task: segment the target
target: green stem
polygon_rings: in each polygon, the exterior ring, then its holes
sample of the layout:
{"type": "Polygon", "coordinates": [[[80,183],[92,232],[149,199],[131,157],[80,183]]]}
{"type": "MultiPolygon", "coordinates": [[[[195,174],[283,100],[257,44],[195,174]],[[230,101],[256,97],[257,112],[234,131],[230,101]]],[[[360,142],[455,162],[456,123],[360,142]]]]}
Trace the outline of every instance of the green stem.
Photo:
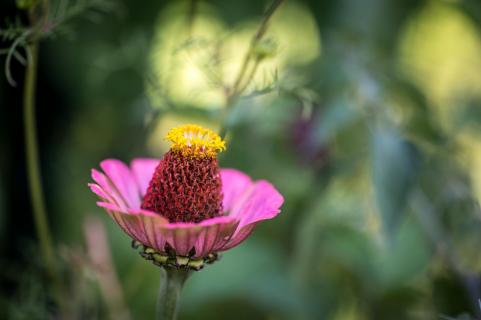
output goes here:
{"type": "Polygon", "coordinates": [[[24,90],[24,122],[27,172],[30,192],[32,205],[32,209],[37,235],[39,239],[42,257],[47,271],[51,280],[54,276],[54,258],[48,223],[43,194],[39,164],[38,147],[37,143],[35,117],[35,98],[36,76],[38,56],[38,43],[35,41],[29,45],[30,59],[28,65],[27,63],[24,90]]]}
{"type": "Polygon", "coordinates": [[[226,127],[229,127],[225,124],[220,128],[219,132],[219,136],[223,139],[225,139],[225,138],[227,134],[228,128],[226,127]]]}
{"type": "MultiPolygon", "coordinates": [[[[52,285],[52,291],[54,298],[58,305],[60,318],[65,318],[66,312],[64,300],[61,289],[61,283],[56,272],[56,267],[54,253],[45,205],[41,178],[38,145],[36,130],[35,113],[35,104],[39,41],[41,35],[33,32],[28,45],[28,60],[24,82],[23,103],[25,150],[27,173],[33,217],[40,248],[43,265],[47,274],[48,279],[52,285]]],[[[29,19],[32,26],[35,26],[39,18],[41,19],[44,13],[47,20],[49,0],[43,0],[40,16],[35,6],[29,10],[29,19]]]]}
{"type": "Polygon", "coordinates": [[[247,87],[253,79],[255,75],[261,60],[260,58],[256,58],[252,67],[243,85],[239,87],[238,91],[239,93],[243,93],[246,89],[247,87]]]}
{"type": "Polygon", "coordinates": [[[162,269],[162,274],[161,278],[157,304],[157,320],[175,320],[177,317],[179,301],[180,301],[180,295],[183,285],[189,274],[189,270],[180,270],[172,268],[162,269]]]}
{"type": "Polygon", "coordinates": [[[226,92],[226,97],[225,110],[222,119],[223,123],[218,134],[224,139],[228,130],[228,124],[226,124],[230,110],[239,96],[243,93],[250,81],[254,76],[260,61],[257,57],[251,70],[251,72],[245,80],[244,79],[249,66],[252,62],[253,52],[257,44],[261,41],[267,30],[269,20],[271,19],[274,13],[285,0],[273,0],[264,13],[263,18],[256,32],[251,40],[250,45],[245,55],[240,69],[233,86],[228,90],[226,92]],[[242,81],[244,80],[245,85],[241,86],[242,81]]]}

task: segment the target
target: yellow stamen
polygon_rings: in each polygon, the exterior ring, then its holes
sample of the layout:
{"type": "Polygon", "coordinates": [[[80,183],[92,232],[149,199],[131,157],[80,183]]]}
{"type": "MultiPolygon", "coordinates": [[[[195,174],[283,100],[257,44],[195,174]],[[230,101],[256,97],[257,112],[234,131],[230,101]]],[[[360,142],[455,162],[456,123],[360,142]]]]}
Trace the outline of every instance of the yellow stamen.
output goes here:
{"type": "Polygon", "coordinates": [[[171,150],[177,151],[181,152],[183,156],[204,157],[214,157],[217,153],[226,149],[224,141],[215,133],[212,130],[204,128],[198,125],[188,124],[171,129],[166,135],[166,139],[172,142],[171,150]]]}

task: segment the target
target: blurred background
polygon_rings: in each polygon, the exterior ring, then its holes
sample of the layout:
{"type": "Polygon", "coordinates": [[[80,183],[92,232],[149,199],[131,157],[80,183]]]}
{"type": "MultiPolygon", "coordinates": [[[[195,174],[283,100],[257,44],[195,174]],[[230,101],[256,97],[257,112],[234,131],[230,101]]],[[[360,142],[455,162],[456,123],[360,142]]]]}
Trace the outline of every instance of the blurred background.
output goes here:
{"type": "MultiPolygon", "coordinates": [[[[270,180],[286,198],[281,213],[275,220],[262,223],[245,243],[223,254],[221,260],[189,278],[182,294],[180,319],[481,319],[481,209],[481,2],[477,0],[374,0],[284,1],[267,20],[268,1],[147,1],[51,0],[51,21],[60,21],[40,43],[36,114],[42,179],[55,255],[71,319],[148,319],[154,316],[159,277],[159,268],[144,260],[130,247],[130,240],[96,203],[96,198],[87,187],[91,170],[107,157],[128,162],[137,157],[161,157],[168,147],[163,138],[170,127],[195,122],[215,130],[226,127],[228,150],[219,156],[221,166],[241,169],[254,178],[270,180]]],[[[22,91],[25,68],[3,50],[0,60],[6,72],[0,78],[0,319],[54,319],[56,309],[42,262],[33,219],[27,181],[23,127],[22,91]]],[[[29,26],[25,11],[16,8],[21,1],[2,0],[0,7],[0,49],[10,48],[16,37],[9,37],[19,24],[29,26]]]]}

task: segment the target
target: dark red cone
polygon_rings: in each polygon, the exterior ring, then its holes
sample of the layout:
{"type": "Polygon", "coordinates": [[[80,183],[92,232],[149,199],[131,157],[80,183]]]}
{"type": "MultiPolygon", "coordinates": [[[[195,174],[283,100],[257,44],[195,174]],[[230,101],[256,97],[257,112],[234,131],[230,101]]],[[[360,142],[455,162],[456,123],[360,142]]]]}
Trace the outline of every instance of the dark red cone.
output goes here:
{"type": "Polygon", "coordinates": [[[184,156],[178,151],[170,151],[165,154],[157,168],[150,183],[141,205],[142,209],[153,211],[158,213],[165,217],[171,222],[199,222],[206,219],[223,215],[222,201],[223,197],[222,192],[222,188],[217,159],[214,157],[196,157],[184,156]]]}

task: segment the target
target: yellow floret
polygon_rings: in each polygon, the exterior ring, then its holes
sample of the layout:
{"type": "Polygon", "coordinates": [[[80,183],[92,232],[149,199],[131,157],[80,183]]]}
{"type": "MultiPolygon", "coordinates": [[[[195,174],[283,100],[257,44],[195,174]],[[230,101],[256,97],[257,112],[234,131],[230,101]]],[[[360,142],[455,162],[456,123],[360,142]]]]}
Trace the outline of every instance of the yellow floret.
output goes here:
{"type": "Polygon", "coordinates": [[[217,153],[226,149],[224,141],[215,133],[212,130],[204,128],[200,126],[191,124],[176,127],[170,130],[166,135],[166,139],[172,142],[171,150],[181,152],[183,156],[204,157],[214,157],[217,153]]]}

